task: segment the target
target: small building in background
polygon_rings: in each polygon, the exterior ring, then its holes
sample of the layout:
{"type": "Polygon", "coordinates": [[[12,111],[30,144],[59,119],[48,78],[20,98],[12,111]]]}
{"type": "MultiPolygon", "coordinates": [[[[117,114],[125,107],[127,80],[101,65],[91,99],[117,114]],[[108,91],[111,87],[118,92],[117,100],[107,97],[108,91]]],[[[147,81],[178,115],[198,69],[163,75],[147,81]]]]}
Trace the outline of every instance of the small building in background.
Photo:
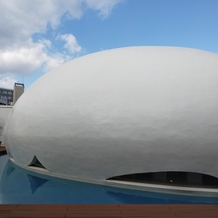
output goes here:
{"type": "Polygon", "coordinates": [[[0,88],[0,145],[1,147],[2,135],[6,122],[11,110],[12,110],[13,106],[19,98],[24,92],[24,84],[20,83],[15,83],[14,86],[14,90],[12,89],[0,88]]]}
{"type": "Polygon", "coordinates": [[[12,107],[24,92],[24,84],[22,83],[15,83],[14,85],[13,98],[13,102],[11,103],[12,107]]]}
{"type": "Polygon", "coordinates": [[[12,89],[0,88],[0,105],[11,105],[11,104],[13,101],[13,96],[14,90],[12,89]]]}
{"type": "Polygon", "coordinates": [[[0,88],[0,105],[11,105],[13,106],[19,98],[24,92],[24,84],[22,83],[15,83],[14,85],[14,89],[0,88]]]}

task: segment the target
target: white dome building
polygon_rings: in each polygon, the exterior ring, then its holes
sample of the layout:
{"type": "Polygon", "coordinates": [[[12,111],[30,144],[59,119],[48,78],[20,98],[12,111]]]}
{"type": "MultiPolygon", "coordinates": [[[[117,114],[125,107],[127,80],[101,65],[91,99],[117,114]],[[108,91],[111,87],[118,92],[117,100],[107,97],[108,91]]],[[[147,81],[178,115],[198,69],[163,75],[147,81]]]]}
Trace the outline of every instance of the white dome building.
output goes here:
{"type": "MultiPolygon", "coordinates": [[[[215,185],[218,171],[218,54],[193,49],[172,47],[129,47],[104,51],[77,58],[46,74],[34,83],[21,97],[12,110],[5,128],[4,137],[4,142],[11,160],[18,165],[25,168],[52,175],[78,180],[100,183],[117,183],[109,179],[134,181],[167,184],[175,183],[210,185],[206,180],[211,180],[215,185]]],[[[134,186],[137,184],[129,182],[134,186]]]]}

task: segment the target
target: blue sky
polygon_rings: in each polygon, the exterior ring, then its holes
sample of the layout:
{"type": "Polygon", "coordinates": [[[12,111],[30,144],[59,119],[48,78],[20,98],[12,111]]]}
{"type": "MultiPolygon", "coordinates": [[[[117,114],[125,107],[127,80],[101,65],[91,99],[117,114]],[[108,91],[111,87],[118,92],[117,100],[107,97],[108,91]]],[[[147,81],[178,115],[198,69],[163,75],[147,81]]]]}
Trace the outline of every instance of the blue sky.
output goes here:
{"type": "Polygon", "coordinates": [[[70,0],[14,0],[8,1],[0,0],[0,86],[11,88],[15,81],[24,82],[27,89],[39,76],[68,61],[78,57],[103,50],[129,46],[177,46],[195,48],[218,53],[218,0],[70,0]]]}

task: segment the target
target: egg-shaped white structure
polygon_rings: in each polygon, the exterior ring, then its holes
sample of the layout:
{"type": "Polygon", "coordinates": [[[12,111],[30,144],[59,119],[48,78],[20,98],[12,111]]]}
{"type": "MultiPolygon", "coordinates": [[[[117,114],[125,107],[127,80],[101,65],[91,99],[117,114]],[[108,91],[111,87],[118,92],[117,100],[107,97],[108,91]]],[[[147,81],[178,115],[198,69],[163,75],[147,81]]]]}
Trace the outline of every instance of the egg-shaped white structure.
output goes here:
{"type": "Polygon", "coordinates": [[[129,47],[104,51],[77,58],[46,74],[34,83],[21,97],[13,108],[7,123],[4,135],[4,142],[11,158],[20,166],[27,167],[37,159],[46,169],[49,174],[82,180],[98,182],[102,182],[109,178],[121,175],[150,172],[160,172],[175,171],[200,173],[218,177],[218,72],[218,54],[193,49],[172,47],[129,47]]]}

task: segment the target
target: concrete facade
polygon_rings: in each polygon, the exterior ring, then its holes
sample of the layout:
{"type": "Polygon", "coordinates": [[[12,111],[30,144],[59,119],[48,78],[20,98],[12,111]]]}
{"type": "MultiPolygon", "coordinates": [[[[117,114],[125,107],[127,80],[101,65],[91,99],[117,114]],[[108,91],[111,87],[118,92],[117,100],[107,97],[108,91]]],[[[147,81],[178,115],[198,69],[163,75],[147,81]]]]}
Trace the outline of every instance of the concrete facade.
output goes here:
{"type": "MultiPolygon", "coordinates": [[[[93,182],[103,182],[108,178],[116,176],[134,173],[151,172],[180,171],[202,173],[218,177],[218,160],[217,156],[218,150],[218,54],[193,49],[172,47],[131,47],[100,52],[85,56],[71,61],[43,76],[38,80],[24,93],[16,104],[8,120],[4,135],[4,141],[8,152],[13,161],[23,167],[28,168],[35,158],[45,167],[44,171],[52,175],[93,182]],[[60,84],[54,88],[54,84],[60,84]]],[[[36,171],[43,171],[35,167],[36,171]]]]}
{"type": "Polygon", "coordinates": [[[0,88],[0,105],[11,105],[11,104],[13,101],[13,91],[12,89],[0,88]]]}
{"type": "Polygon", "coordinates": [[[13,100],[12,104],[13,106],[16,102],[24,92],[24,84],[22,83],[15,83],[14,85],[13,100]]]}
{"type": "Polygon", "coordinates": [[[12,106],[6,106],[0,105],[0,142],[2,141],[4,128],[5,125],[9,115],[12,109],[12,106]]]}

